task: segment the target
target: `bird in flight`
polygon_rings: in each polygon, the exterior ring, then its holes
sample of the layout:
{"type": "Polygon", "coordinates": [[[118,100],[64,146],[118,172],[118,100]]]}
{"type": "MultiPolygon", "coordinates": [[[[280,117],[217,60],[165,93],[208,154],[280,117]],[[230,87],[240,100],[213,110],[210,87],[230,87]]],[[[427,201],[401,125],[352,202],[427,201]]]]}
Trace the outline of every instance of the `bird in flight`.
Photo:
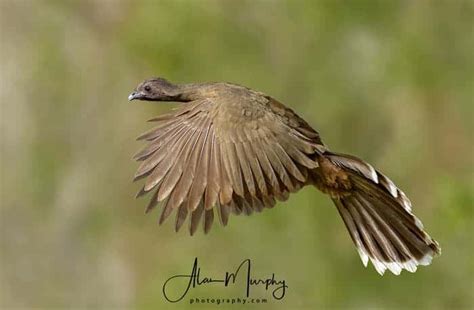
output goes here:
{"type": "Polygon", "coordinates": [[[139,84],[129,96],[128,100],[169,101],[180,103],[173,111],[149,120],[158,123],[156,127],[137,138],[148,141],[148,145],[133,157],[140,162],[134,180],[145,179],[143,188],[138,192],[137,197],[153,191],[146,213],[162,202],[160,224],[176,211],[175,228],[177,232],[189,216],[189,232],[193,235],[202,220],[205,234],[211,229],[215,214],[223,225],[227,225],[230,214],[250,214],[274,207],[277,201],[285,201],[291,193],[296,192],[304,186],[311,185],[328,195],[335,205],[346,226],[364,265],[371,261],[378,273],[383,274],[387,269],[398,275],[404,269],[414,273],[419,265],[429,265],[434,255],[440,254],[440,246],[424,230],[421,221],[413,215],[411,203],[404,193],[387,177],[359,158],[330,151],[321,139],[319,133],[293,111],[266,94],[235,84],[219,82],[215,83],[174,84],[162,78],[151,78],[139,84]]]}

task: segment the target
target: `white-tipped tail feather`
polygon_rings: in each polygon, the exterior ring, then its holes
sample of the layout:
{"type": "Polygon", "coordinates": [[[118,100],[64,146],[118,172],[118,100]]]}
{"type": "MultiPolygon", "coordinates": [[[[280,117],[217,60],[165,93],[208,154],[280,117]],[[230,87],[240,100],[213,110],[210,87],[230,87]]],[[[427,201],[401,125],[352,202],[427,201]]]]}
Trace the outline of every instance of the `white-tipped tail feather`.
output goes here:
{"type": "Polygon", "coordinates": [[[333,196],[332,198],[349,232],[365,267],[370,260],[379,274],[383,275],[387,269],[398,276],[403,269],[414,273],[419,265],[429,265],[435,255],[440,254],[440,249],[437,242],[426,233],[420,220],[414,216],[411,210],[411,203],[404,193],[397,188],[392,181],[369,165],[356,157],[331,153],[326,156],[331,162],[343,170],[349,177],[352,188],[341,196],[333,196]]]}

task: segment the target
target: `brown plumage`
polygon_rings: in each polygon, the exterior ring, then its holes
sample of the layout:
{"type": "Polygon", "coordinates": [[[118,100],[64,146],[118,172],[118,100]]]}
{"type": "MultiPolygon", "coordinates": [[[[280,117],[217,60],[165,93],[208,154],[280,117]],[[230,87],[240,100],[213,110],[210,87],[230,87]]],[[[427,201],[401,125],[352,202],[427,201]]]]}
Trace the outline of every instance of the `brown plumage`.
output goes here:
{"type": "Polygon", "coordinates": [[[206,234],[210,229],[214,219],[214,210],[222,224],[226,226],[230,214],[249,214],[273,207],[277,200],[284,201],[292,193],[307,185],[312,185],[330,196],[336,206],[365,265],[370,260],[381,275],[387,269],[398,275],[403,268],[414,273],[418,265],[427,265],[440,250],[437,242],[424,232],[421,222],[412,214],[410,201],[390,180],[367,163],[355,157],[331,152],[321,141],[319,134],[289,108],[267,95],[235,84],[217,83],[175,85],[159,77],[143,81],[130,96],[128,100],[169,101],[181,102],[173,112],[152,119],[158,126],[137,138],[150,143],[133,157],[141,163],[135,175],[135,180],[145,178],[145,183],[138,196],[154,191],[146,212],[150,211],[162,201],[161,223],[174,212],[176,213],[175,227],[177,232],[189,216],[189,232],[194,235],[201,221],[206,234]]]}

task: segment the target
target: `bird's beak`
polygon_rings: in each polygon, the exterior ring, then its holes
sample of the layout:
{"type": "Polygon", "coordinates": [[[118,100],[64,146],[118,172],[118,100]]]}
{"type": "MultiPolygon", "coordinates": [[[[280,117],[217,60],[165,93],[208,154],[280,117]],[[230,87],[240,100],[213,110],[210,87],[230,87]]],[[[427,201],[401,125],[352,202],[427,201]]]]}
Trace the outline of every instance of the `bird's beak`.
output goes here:
{"type": "Polygon", "coordinates": [[[135,91],[133,92],[128,96],[128,100],[131,101],[136,99],[140,99],[144,97],[144,96],[145,95],[140,92],[135,91]]]}

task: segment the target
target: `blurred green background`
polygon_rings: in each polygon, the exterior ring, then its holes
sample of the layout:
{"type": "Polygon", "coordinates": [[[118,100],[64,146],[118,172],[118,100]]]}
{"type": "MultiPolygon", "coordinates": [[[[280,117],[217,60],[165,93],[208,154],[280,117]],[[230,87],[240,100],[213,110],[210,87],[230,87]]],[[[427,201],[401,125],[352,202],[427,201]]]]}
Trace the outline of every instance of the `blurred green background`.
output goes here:
{"type": "MultiPolygon", "coordinates": [[[[473,207],[474,5],[472,1],[130,1],[111,0],[79,1],[0,0],[1,68],[1,232],[0,305],[4,308],[174,308],[207,309],[210,305],[189,305],[188,298],[177,304],[166,303],[161,292],[164,280],[175,274],[189,272],[195,255],[199,257],[203,272],[212,277],[234,268],[245,258],[252,258],[254,277],[274,273],[290,286],[283,301],[274,301],[263,288],[253,288],[252,297],[269,299],[269,303],[257,308],[286,309],[403,309],[470,309],[474,307],[473,207]],[[141,185],[130,182],[137,166],[130,158],[142,145],[134,138],[152,126],[144,121],[169,109],[174,105],[127,101],[127,96],[140,81],[151,76],[163,76],[175,82],[229,81],[265,91],[294,109],[322,134],[323,140],[334,150],[361,156],[388,175],[406,192],[430,234],[440,243],[444,253],[429,267],[422,267],[414,274],[379,276],[371,265],[365,270],[337,212],[328,198],[308,187],[276,207],[254,216],[233,216],[225,230],[216,222],[209,235],[188,236],[186,229],[175,235],[171,219],[162,228],[157,225],[158,212],[142,215],[148,199],[134,200],[134,195],[141,185]]],[[[187,297],[243,297],[243,285],[225,289],[215,286],[193,289],[187,297]]]]}

